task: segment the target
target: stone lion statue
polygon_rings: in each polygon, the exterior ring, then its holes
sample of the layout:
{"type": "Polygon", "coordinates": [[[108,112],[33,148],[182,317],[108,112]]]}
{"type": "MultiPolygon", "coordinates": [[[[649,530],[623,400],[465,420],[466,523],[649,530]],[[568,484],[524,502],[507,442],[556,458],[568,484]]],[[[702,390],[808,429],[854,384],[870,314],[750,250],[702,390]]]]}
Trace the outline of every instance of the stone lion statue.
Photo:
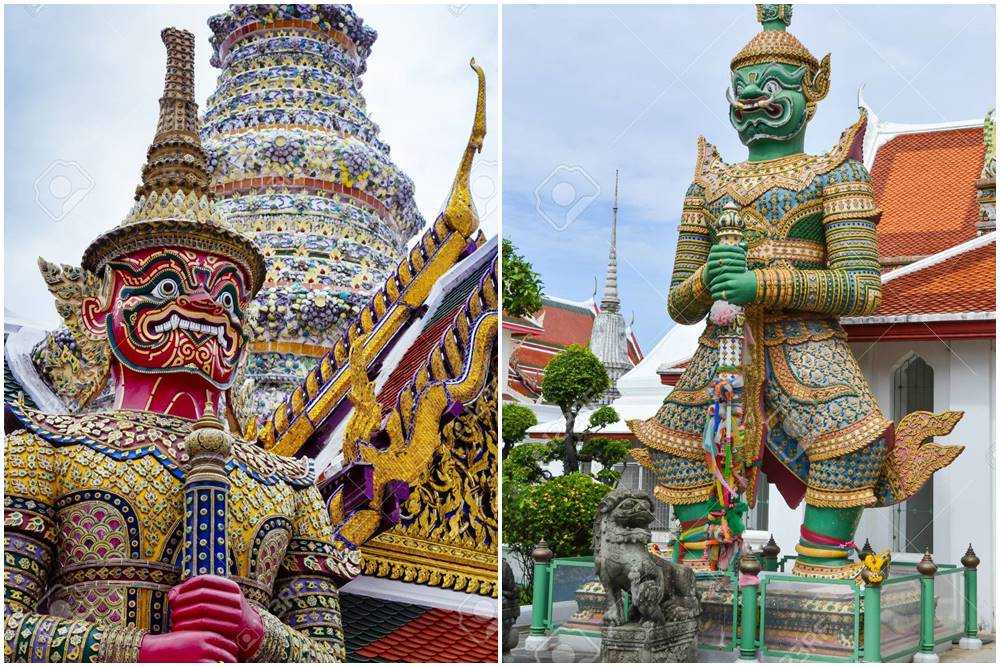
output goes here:
{"type": "Polygon", "coordinates": [[[658,625],[669,621],[695,617],[701,612],[697,596],[694,572],[689,568],[653,555],[649,550],[651,539],[650,525],[654,519],[652,498],[647,492],[620,489],[612,492],[603,499],[597,509],[593,538],[596,572],[604,588],[607,599],[607,607],[603,618],[606,625],[616,626],[635,621],[651,625],[658,625]],[[631,597],[631,608],[627,619],[624,613],[622,595],[627,590],[631,597]]]}

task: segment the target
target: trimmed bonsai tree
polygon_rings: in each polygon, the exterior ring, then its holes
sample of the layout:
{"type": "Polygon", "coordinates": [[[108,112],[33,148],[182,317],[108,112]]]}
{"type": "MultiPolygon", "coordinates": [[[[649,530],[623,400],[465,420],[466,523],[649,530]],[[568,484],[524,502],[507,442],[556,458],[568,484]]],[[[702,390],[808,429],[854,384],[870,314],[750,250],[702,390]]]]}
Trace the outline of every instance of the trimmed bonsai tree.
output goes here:
{"type": "Polygon", "coordinates": [[[586,348],[578,345],[571,345],[552,358],[545,368],[542,383],[542,395],[544,400],[559,407],[565,419],[564,462],[564,473],[576,473],[579,469],[577,450],[577,436],[574,431],[576,419],[581,409],[601,396],[610,386],[610,380],[605,368],[598,358],[586,348]]]}

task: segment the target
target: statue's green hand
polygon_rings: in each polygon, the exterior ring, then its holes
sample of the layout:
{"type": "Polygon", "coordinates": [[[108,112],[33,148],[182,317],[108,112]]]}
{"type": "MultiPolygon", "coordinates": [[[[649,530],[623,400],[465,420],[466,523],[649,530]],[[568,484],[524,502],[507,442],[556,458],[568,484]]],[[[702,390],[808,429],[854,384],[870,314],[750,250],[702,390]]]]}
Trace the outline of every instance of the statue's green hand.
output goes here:
{"type": "Polygon", "coordinates": [[[751,302],[756,295],[757,283],[756,275],[751,271],[744,271],[743,273],[729,274],[717,280],[711,288],[712,297],[717,300],[721,299],[736,305],[744,305],[751,302]]]}
{"type": "Polygon", "coordinates": [[[728,276],[741,274],[747,271],[747,252],[745,244],[737,246],[716,244],[710,248],[707,262],[706,277],[708,286],[712,288],[716,282],[728,276]]]}

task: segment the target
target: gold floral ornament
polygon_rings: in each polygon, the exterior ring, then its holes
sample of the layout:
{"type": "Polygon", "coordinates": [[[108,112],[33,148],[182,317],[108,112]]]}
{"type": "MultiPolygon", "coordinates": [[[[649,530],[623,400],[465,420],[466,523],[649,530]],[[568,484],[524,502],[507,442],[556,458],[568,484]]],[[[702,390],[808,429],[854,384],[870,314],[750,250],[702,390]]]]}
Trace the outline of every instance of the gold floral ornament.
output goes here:
{"type": "Polygon", "coordinates": [[[964,446],[952,445],[940,445],[929,441],[931,437],[949,435],[964,413],[960,411],[947,411],[937,414],[926,411],[917,411],[904,416],[897,425],[895,431],[895,444],[888,454],[884,466],[884,477],[876,491],[881,506],[897,503],[907,499],[919,491],[935,471],[947,466],[964,451],[964,446]]]}
{"type": "Polygon", "coordinates": [[[862,578],[867,585],[879,585],[888,577],[891,563],[891,553],[887,550],[877,554],[871,553],[865,554],[863,561],[864,569],[861,573],[862,578]]]}
{"type": "Polygon", "coordinates": [[[95,274],[70,265],[57,265],[38,257],[38,265],[47,287],[55,300],[56,308],[77,347],[76,355],[61,344],[57,337],[49,335],[41,346],[35,350],[36,362],[46,371],[57,395],[72,411],[84,407],[97,397],[106,386],[110,369],[110,348],[106,336],[93,337],[82,321],[82,302],[88,298],[96,298],[105,306],[109,297],[106,283],[95,274]]]}

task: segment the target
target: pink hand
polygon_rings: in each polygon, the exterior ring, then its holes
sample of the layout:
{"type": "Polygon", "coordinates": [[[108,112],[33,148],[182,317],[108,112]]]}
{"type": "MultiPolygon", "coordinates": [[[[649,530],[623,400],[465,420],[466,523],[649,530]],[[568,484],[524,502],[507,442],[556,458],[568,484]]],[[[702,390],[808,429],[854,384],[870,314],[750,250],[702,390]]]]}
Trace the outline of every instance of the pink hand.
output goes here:
{"type": "Polygon", "coordinates": [[[236,644],[238,657],[244,660],[254,656],[264,637],[263,622],[259,614],[246,600],[237,584],[229,579],[213,575],[201,575],[185,581],[172,589],[168,595],[173,631],[205,631],[216,633],[236,644]]]}
{"type": "Polygon", "coordinates": [[[140,662],[164,663],[225,662],[235,663],[239,654],[236,644],[232,641],[213,632],[189,631],[173,631],[168,633],[156,635],[148,634],[143,637],[140,647],[138,658],[140,662]]]}

